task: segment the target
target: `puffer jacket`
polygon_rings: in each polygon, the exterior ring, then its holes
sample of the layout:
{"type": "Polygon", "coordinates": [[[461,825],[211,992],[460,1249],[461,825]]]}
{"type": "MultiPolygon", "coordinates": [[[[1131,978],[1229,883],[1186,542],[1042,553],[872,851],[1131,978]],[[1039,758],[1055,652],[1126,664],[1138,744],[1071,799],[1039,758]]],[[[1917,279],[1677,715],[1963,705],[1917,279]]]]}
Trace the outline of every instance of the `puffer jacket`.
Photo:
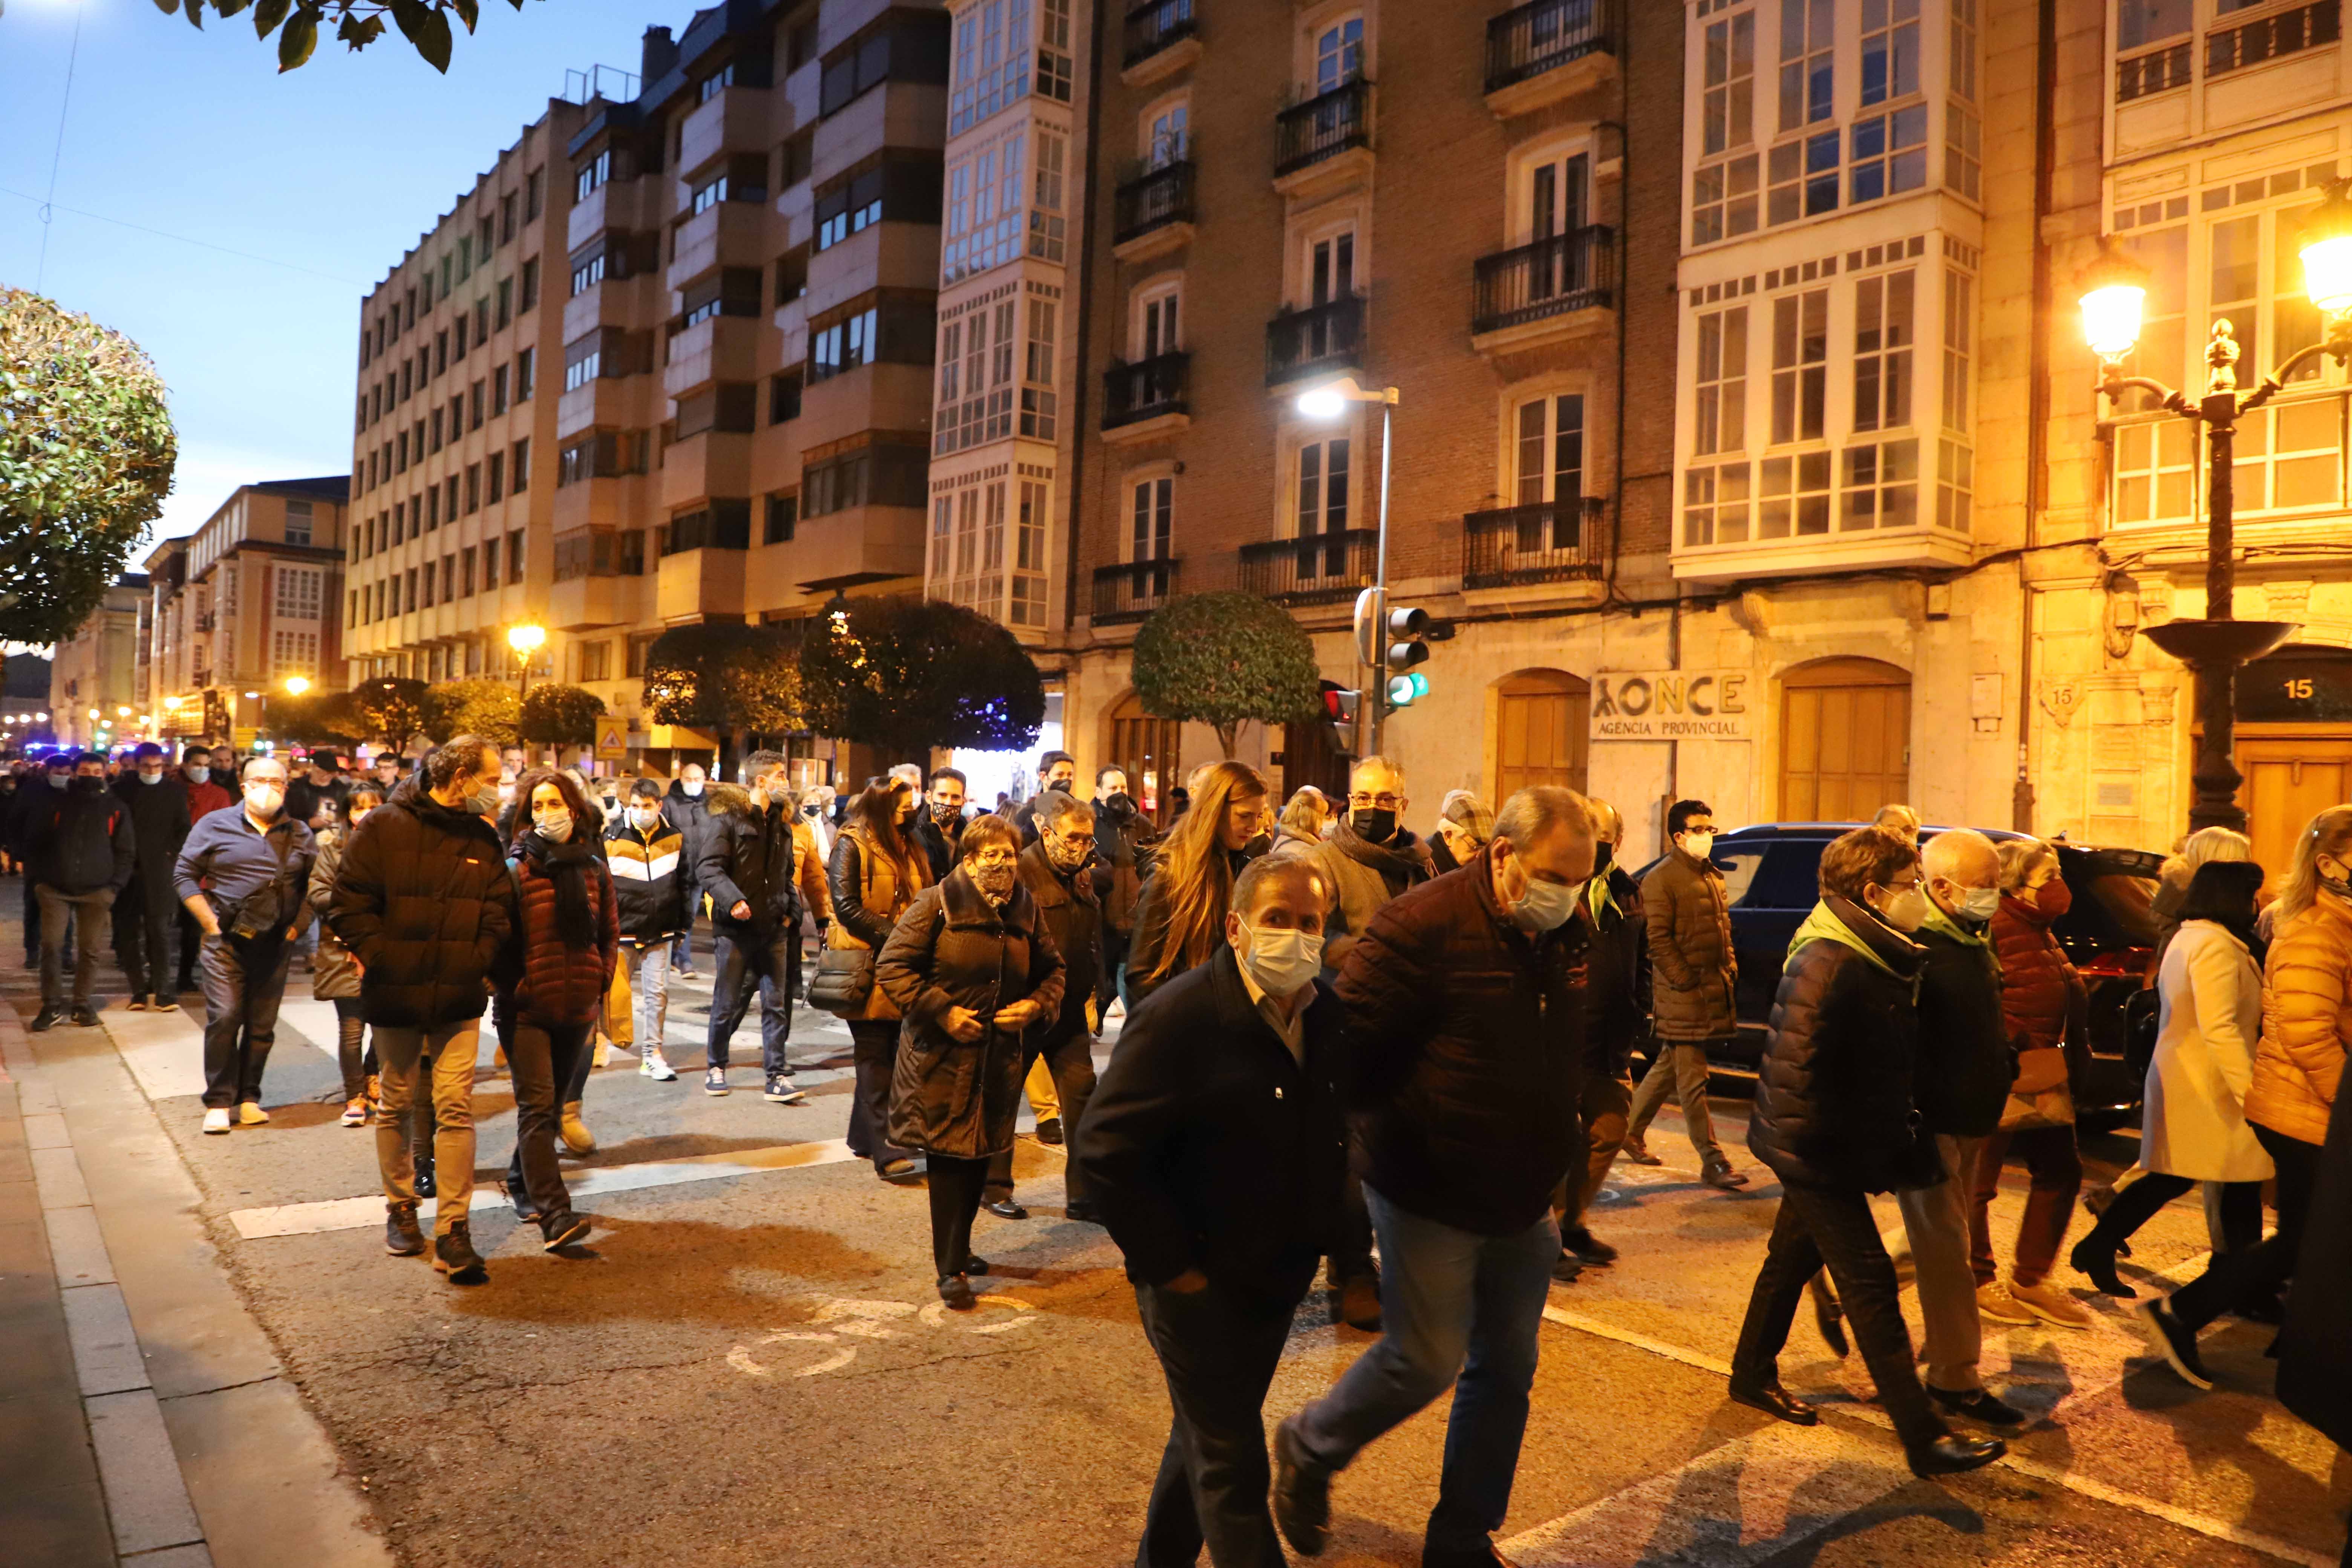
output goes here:
{"type": "Polygon", "coordinates": [[[1312,841],[1285,833],[1268,850],[1269,858],[1299,858],[1318,868],[1333,900],[1325,930],[1324,968],[1334,974],[1381,908],[1408,889],[1431,879],[1435,873],[1427,847],[1417,836],[1400,826],[1387,844],[1366,841],[1345,816],[1336,819],[1328,837],[1312,841]]]}
{"type": "Polygon", "coordinates": [[[2345,1068],[2347,1040],[2352,1040],[2352,906],[2322,889],[2311,907],[2278,923],[2264,967],[2262,1031],[2244,1106],[2248,1121],[2311,1144],[2324,1144],[2345,1068]]]}
{"type": "Polygon", "coordinates": [[[1990,926],[2002,975],[2001,1003],[2005,1034],[2012,1051],[2061,1047],[2065,1038],[2073,992],[2083,984],[2050,930],[2053,918],[2034,903],[2004,891],[1990,926]]]}
{"type": "MultiPolygon", "coordinates": [[[[898,921],[928,884],[928,860],[918,847],[902,858],[878,851],[864,826],[845,826],[835,837],[827,877],[833,920],[825,933],[828,949],[869,949],[878,953],[889,942],[898,921]]],[[[883,986],[877,983],[855,1019],[896,1020],[901,1016],[883,986]]]]}
{"type": "Polygon", "coordinates": [[[167,772],[156,784],[145,784],[137,773],[128,770],[115,781],[114,792],[130,814],[136,849],[134,879],[147,898],[168,907],[173,900],[172,882],[175,860],[194,825],[184,778],[167,772]]]}
{"type": "Polygon", "coordinates": [[[1578,921],[1531,937],[1496,904],[1488,855],[1484,851],[1468,866],[1410,889],[1381,909],[1349,954],[1335,984],[1349,1026],[1343,1089],[1360,1136],[1351,1155],[1360,1178],[1405,1211],[1483,1236],[1513,1236],[1538,1221],[1561,1177],[1586,1156],[1578,1112],[1584,1050],[1582,1003],[1574,982],[1587,927],[1578,921]]]}
{"type": "Polygon", "coordinates": [[[705,797],[708,808],[696,855],[696,882],[711,899],[713,922],[722,931],[772,932],[795,929],[804,911],[827,914],[827,893],[812,832],[803,827],[788,800],[771,801],[763,810],[756,805],[749,791],[738,785],[712,784],[705,797]],[[738,921],[730,911],[740,902],[750,907],[749,920],[738,921]]]}
{"type": "Polygon", "coordinates": [[[364,966],[362,996],[371,1026],[399,1028],[434,1028],[479,1018],[487,1007],[492,975],[516,927],[515,894],[502,848],[490,825],[459,807],[444,806],[431,797],[416,776],[410,776],[348,837],[330,904],[330,921],[364,966]]]}
{"type": "Polygon", "coordinates": [[[1661,1041],[1694,1042],[1729,1037],[1737,1032],[1736,984],[1737,965],[1724,879],[1720,868],[1675,849],[1642,880],[1641,894],[1653,979],[1654,1031],[1661,1041]]]}
{"type": "Polygon", "coordinates": [[[877,963],[877,984],[904,1017],[891,1089],[888,1136],[898,1146],[963,1159],[985,1158],[1011,1149],[1024,1070],[1021,1032],[997,1029],[992,1022],[995,1013],[1024,998],[1036,1000],[1045,1018],[1055,1016],[1063,994],[1064,963],[1028,892],[1017,878],[1005,905],[992,905],[961,866],[944,881],[923,889],[898,921],[877,963]],[[956,1039],[943,1026],[950,1006],[971,1008],[986,1026],[980,1040],[968,1043],[956,1039]]]}
{"type": "Polygon", "coordinates": [[[1622,867],[1612,865],[1591,882],[1575,917],[1587,932],[1582,997],[1586,1051],[1583,1065],[1585,1072],[1615,1079],[1627,1071],[1631,1049],[1646,1027],[1650,1005],[1651,970],[1646,952],[1646,926],[1639,887],[1622,867]]]}
{"type": "Polygon", "coordinates": [[[327,921],[350,828],[321,829],[313,834],[315,851],[305,897],[320,921],[320,934],[313,971],[313,997],[318,1000],[328,1001],[358,998],[362,994],[361,973],[351,951],[327,921]]]}
{"type": "Polygon", "coordinates": [[[602,1016],[619,950],[619,915],[613,878],[593,844],[549,847],[533,832],[526,832],[515,846],[511,862],[519,899],[518,949],[512,964],[513,981],[500,998],[502,1019],[534,1026],[575,1026],[596,1022],[602,1016]],[[567,944],[558,931],[556,869],[546,862],[550,854],[576,849],[582,863],[595,938],[582,948],[567,944]]]}
{"type": "Polygon", "coordinates": [[[22,820],[17,854],[26,863],[27,879],[72,896],[101,891],[117,895],[131,881],[137,861],[134,830],[129,807],[100,780],[74,780],[61,790],[47,790],[22,820]]]}
{"type": "Polygon", "coordinates": [[[1942,1175],[1939,1157],[1916,1108],[1914,1083],[1918,1047],[1916,990],[1925,950],[1843,898],[1827,894],[1798,932],[1777,989],[1751,1112],[1748,1147],[1787,1184],[1842,1191],[1884,1192],[1932,1185],[1942,1175]]]}
{"type": "Polygon", "coordinates": [[[616,816],[604,833],[604,854],[614,880],[622,939],[640,947],[655,946],[686,931],[691,924],[690,891],[694,879],[685,834],[672,823],[666,809],[651,833],[642,833],[631,824],[625,809],[616,816]]]}

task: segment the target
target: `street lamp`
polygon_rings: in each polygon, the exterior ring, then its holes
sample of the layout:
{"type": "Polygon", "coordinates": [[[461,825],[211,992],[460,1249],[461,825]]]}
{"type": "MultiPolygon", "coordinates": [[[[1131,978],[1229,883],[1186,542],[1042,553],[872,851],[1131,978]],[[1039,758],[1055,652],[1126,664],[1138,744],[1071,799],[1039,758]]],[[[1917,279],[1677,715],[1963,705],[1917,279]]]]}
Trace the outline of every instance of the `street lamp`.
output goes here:
{"type": "Polygon", "coordinates": [[[2196,679],[2201,743],[2192,774],[2191,831],[2220,826],[2242,833],[2247,818],[2236,797],[2243,778],[2233,763],[2234,681],[2239,667],[2276,648],[2299,628],[2291,623],[2237,620],[2234,616],[2233,459],[2235,428],[2241,416],[2268,402],[2301,364],[2323,353],[2343,365],[2352,352],[2352,182],[2337,179],[2304,223],[2301,247],[2308,299],[2326,318],[2323,341],[2300,350],[2248,393],[2238,391],[2236,366],[2240,353],[2227,318],[2214,321],[2205,356],[2210,374],[2204,395],[2197,402],[2149,377],[2122,375],[2122,363],[2137,344],[2147,272],[2103,239],[2100,254],[2078,280],[2085,339],[2101,362],[2100,393],[2113,400],[2132,388],[2148,391],[2168,412],[2204,426],[2209,454],[2207,605],[2205,619],[2176,620],[2147,629],[2152,642],[2188,665],[2196,679]]]}
{"type": "Polygon", "coordinates": [[[306,678],[296,674],[286,679],[283,684],[288,694],[299,697],[306,693],[312,683],[306,678]]]}
{"type": "Polygon", "coordinates": [[[509,627],[507,640],[520,660],[520,679],[519,698],[527,697],[530,668],[533,656],[546,641],[547,632],[543,626],[531,623],[522,623],[509,627]]]}
{"type": "MultiPolygon", "coordinates": [[[[1301,390],[1294,403],[1302,418],[1326,423],[1343,417],[1350,405],[1377,404],[1381,409],[1381,469],[1374,583],[1358,599],[1356,626],[1374,627],[1370,641],[1375,654],[1384,647],[1387,625],[1386,588],[1392,414],[1400,397],[1398,388],[1368,386],[1352,374],[1301,390]]],[[[1366,757],[1379,753],[1386,705],[1383,690],[1386,664],[1372,664],[1370,682],[1366,681],[1366,639],[1360,632],[1357,640],[1359,722],[1365,733],[1358,754],[1366,757]]]]}

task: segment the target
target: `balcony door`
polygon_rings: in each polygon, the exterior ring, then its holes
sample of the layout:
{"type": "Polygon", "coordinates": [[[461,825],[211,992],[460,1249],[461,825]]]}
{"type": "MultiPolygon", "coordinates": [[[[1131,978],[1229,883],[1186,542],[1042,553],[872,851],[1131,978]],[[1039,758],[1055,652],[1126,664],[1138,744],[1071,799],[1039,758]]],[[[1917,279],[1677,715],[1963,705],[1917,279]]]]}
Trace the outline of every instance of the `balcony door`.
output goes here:
{"type": "Polygon", "coordinates": [[[1533,558],[1552,552],[1576,550],[1581,542],[1584,398],[1580,394],[1559,394],[1530,399],[1517,405],[1513,440],[1515,476],[1514,505],[1518,513],[1512,547],[1527,566],[1541,563],[1533,558]]]}
{"type": "Polygon", "coordinates": [[[1538,668],[1519,671],[1505,678],[1496,688],[1496,773],[1492,801],[1496,808],[1517,790],[1541,785],[1563,786],[1582,793],[1587,789],[1589,750],[1589,683],[1562,670],[1538,668]]]}
{"type": "Polygon", "coordinates": [[[1362,16],[1351,16],[1322,30],[1316,39],[1315,88],[1318,95],[1332,91],[1361,74],[1364,23],[1362,16]]]}
{"type": "Polygon", "coordinates": [[[1351,228],[1309,240],[1304,257],[1305,289],[1310,312],[1306,321],[1301,362],[1310,363],[1346,354],[1353,346],[1348,324],[1334,307],[1354,296],[1355,237],[1351,228]]]}
{"type": "Polygon", "coordinates": [[[1580,151],[1549,153],[1521,166],[1523,192],[1519,215],[1527,245],[1532,247],[1528,271],[1528,302],[1532,304],[1580,291],[1587,287],[1584,250],[1570,238],[1589,223],[1590,153],[1580,151]]]}
{"type": "Polygon", "coordinates": [[[1868,658],[1825,659],[1792,671],[1783,679],[1780,819],[1786,821],[1868,821],[1881,805],[1909,799],[1910,675],[1896,667],[1868,658]]]}
{"type": "Polygon", "coordinates": [[[1348,565],[1346,535],[1350,520],[1351,441],[1347,437],[1334,437],[1301,446],[1297,457],[1295,533],[1298,541],[1297,571],[1301,581],[1345,574],[1348,565]]]}
{"type": "Polygon", "coordinates": [[[1189,144],[1188,135],[1189,102],[1180,100],[1152,112],[1145,135],[1144,162],[1147,169],[1157,170],[1181,161],[1187,156],[1189,144]]]}

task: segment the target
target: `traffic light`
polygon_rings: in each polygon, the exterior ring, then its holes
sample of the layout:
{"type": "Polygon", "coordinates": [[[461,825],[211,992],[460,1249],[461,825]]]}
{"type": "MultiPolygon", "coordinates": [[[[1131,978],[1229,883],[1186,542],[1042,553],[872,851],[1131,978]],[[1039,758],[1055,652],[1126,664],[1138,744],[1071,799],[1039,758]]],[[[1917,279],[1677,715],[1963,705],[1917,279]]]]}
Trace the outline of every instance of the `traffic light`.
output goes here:
{"type": "Polygon", "coordinates": [[[1385,688],[1388,706],[1393,710],[1407,707],[1429,691],[1427,678],[1412,668],[1431,657],[1425,639],[1432,623],[1426,611],[1418,607],[1396,607],[1388,613],[1386,631],[1390,639],[1385,650],[1384,669],[1387,674],[1385,688]]]}
{"type": "Polygon", "coordinates": [[[1360,694],[1354,690],[1326,688],[1321,694],[1325,716],[1331,727],[1335,749],[1342,754],[1354,755],[1358,747],[1357,731],[1360,694]]]}

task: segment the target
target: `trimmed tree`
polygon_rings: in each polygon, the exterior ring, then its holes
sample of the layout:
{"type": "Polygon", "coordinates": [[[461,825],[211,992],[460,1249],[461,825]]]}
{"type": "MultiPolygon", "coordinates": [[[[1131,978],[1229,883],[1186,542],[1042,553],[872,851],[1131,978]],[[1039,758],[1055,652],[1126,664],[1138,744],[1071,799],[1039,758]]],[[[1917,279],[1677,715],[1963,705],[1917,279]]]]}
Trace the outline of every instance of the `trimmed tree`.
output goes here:
{"type": "Polygon", "coordinates": [[[146,353],[122,336],[28,291],[0,288],[0,639],[47,645],[70,637],[99,606],[172,488],[177,441],[165,405],[165,390],[146,353]]]}
{"type": "Polygon", "coordinates": [[[751,734],[779,734],[803,728],[801,674],[789,638],[774,626],[713,623],[672,627],[661,635],[647,651],[643,689],[648,710],[657,722],[713,732],[719,737],[722,775],[748,749],[751,734]]]}
{"type": "Polygon", "coordinates": [[[820,733],[877,746],[889,761],[926,763],[932,747],[1020,751],[1034,743],[1045,716],[1045,694],[1035,666],[1009,630],[971,610],[941,601],[903,597],[874,597],[838,605],[808,632],[801,647],[800,670],[809,726],[820,733]]]}
{"type": "Polygon", "coordinates": [[[1310,637],[1285,610],[1261,596],[1241,592],[1214,592],[1180,596],[1150,616],[1139,628],[1133,647],[1131,679],[1144,710],[1160,718],[1206,723],[1214,730],[1224,756],[1233,757],[1242,726],[1252,720],[1269,725],[1309,719],[1320,713],[1319,674],[1310,637]]]}
{"type": "Polygon", "coordinates": [[[444,743],[459,734],[472,733],[492,742],[502,748],[520,744],[520,701],[514,688],[503,682],[474,678],[429,688],[423,701],[425,732],[436,743],[444,743]]]}
{"type": "Polygon", "coordinates": [[[520,703],[519,731],[524,742],[565,747],[593,746],[597,722],[607,711],[601,698],[581,687],[550,682],[533,686],[520,703]]]}
{"type": "Polygon", "coordinates": [[[381,678],[365,681],[349,694],[352,721],[360,740],[400,754],[426,729],[425,700],[431,689],[425,681],[405,678],[381,678]]]}

